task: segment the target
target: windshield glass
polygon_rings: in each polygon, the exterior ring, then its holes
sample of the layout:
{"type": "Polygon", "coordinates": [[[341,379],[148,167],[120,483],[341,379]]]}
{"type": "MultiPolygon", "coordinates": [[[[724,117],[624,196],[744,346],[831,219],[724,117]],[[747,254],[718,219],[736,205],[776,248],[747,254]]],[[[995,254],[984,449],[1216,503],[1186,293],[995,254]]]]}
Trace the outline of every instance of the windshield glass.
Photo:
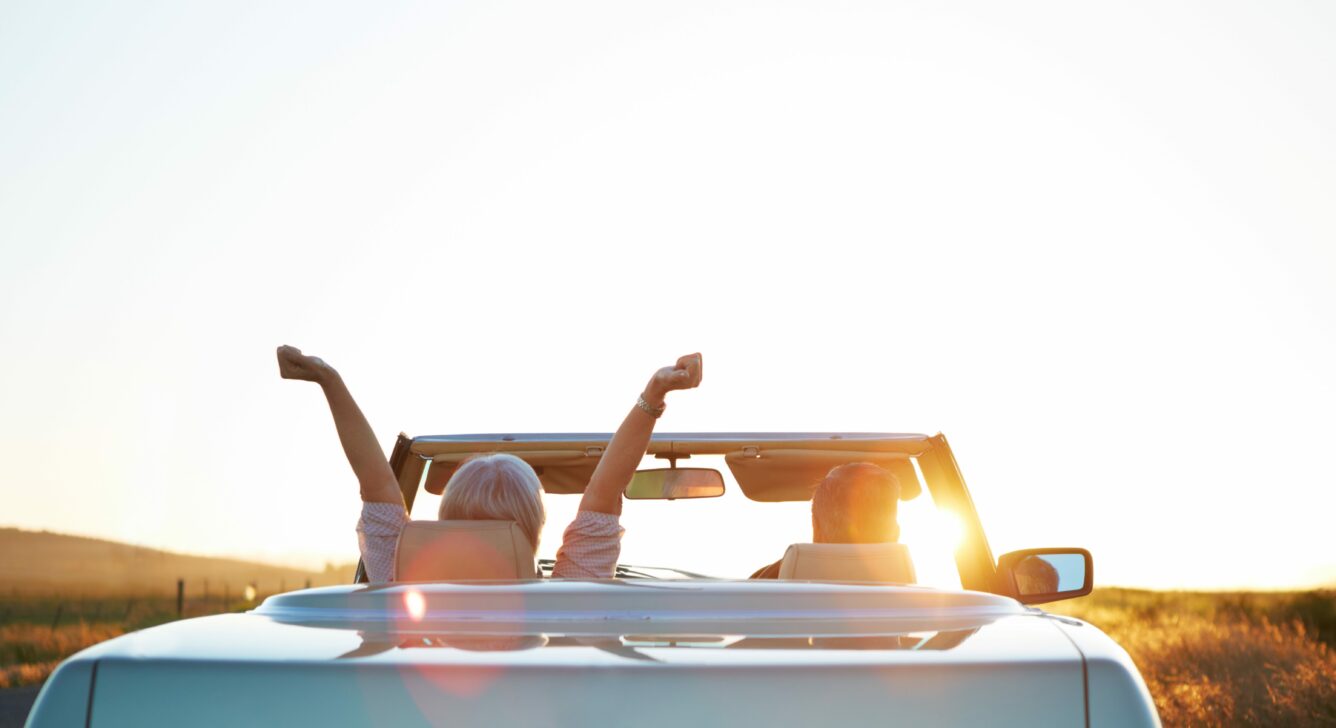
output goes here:
{"type": "MultiPolygon", "coordinates": [[[[726,491],[721,497],[684,500],[625,500],[621,522],[625,530],[620,563],[626,566],[677,569],[722,578],[748,578],[752,573],[781,559],[790,544],[812,542],[811,502],[761,503],[745,497],[720,456],[695,456],[679,465],[719,469],[725,479],[726,491]]],[[[936,509],[926,486],[916,499],[899,502],[900,541],[908,547],[921,585],[957,589],[961,588],[953,553],[960,528],[951,516],[936,509]]],[[[538,549],[539,559],[554,559],[564,530],[577,513],[580,495],[544,494],[547,518],[538,549]]],[[[413,518],[434,519],[440,498],[421,493],[415,504],[413,518]]],[[[641,468],[664,468],[668,463],[647,456],[641,468]]],[[[674,574],[643,569],[646,575],[671,579],[674,574]]]]}

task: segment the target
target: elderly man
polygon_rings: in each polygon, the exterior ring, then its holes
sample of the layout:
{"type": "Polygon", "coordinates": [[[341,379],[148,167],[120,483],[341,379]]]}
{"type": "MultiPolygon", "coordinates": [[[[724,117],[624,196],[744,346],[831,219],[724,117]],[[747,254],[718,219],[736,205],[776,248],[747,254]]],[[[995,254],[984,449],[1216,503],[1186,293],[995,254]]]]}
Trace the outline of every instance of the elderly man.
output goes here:
{"type": "MultiPolygon", "coordinates": [[[[833,468],[814,490],[812,502],[813,541],[817,543],[844,544],[888,543],[897,541],[901,532],[896,518],[901,489],[898,479],[887,470],[871,463],[861,462],[846,464],[833,468]]],[[[754,579],[777,579],[782,559],[759,570],[750,577],[754,579]]]]}

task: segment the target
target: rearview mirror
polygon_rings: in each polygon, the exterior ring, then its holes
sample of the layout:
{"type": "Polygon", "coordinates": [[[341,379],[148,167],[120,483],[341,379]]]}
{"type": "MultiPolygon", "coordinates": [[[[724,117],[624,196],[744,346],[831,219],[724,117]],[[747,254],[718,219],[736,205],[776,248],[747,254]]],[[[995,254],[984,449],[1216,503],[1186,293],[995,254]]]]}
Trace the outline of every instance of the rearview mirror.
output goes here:
{"type": "Polygon", "coordinates": [[[721,496],[724,492],[724,483],[721,474],[716,470],[704,468],[672,468],[666,469],[637,470],[625,491],[626,497],[630,499],[664,499],[673,500],[681,498],[707,498],[721,496]]]}
{"type": "Polygon", "coordinates": [[[1005,554],[998,559],[999,590],[1025,604],[1038,604],[1083,596],[1090,593],[1093,585],[1093,560],[1088,550],[1077,548],[1041,548],[1016,551],[1005,554]]]}

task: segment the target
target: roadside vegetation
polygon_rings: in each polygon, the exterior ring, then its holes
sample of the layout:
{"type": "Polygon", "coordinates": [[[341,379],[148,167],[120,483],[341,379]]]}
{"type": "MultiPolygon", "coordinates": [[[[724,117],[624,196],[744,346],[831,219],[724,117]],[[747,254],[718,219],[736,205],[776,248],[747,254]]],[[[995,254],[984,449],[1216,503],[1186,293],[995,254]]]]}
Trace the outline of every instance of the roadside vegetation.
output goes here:
{"type": "MultiPolygon", "coordinates": [[[[175,596],[106,596],[65,598],[50,596],[11,595],[0,598],[0,689],[42,683],[63,659],[87,647],[123,634],[178,619],[175,596]]],[[[188,599],[183,604],[182,617],[193,617],[232,611],[243,611],[254,605],[243,598],[234,599],[219,597],[188,599]]]]}
{"type": "Polygon", "coordinates": [[[62,659],[86,647],[122,634],[177,619],[247,609],[268,594],[304,587],[350,583],[355,564],[328,565],[321,572],[229,559],[184,555],[105,540],[41,531],[0,528],[0,553],[23,556],[0,560],[0,689],[42,683],[62,659]]]}
{"type": "Polygon", "coordinates": [[[1105,588],[1079,600],[1046,605],[1047,610],[1076,617],[1100,627],[1127,650],[1143,674],[1165,726],[1279,726],[1336,725],[1336,590],[1287,593],[1242,592],[1234,593],[1162,592],[1105,588]]]}

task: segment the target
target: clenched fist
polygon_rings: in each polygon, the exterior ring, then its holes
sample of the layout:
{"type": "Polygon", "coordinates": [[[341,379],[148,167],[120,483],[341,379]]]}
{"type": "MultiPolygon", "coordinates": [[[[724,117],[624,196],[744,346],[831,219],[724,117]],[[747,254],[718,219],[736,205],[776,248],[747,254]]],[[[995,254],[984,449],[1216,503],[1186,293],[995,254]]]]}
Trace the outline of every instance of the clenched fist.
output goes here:
{"type": "Polygon", "coordinates": [[[651,406],[659,406],[668,391],[695,388],[700,384],[703,374],[702,354],[694,353],[679,358],[674,366],[664,367],[658,370],[651,379],[645,391],[644,398],[651,406]]]}
{"type": "Polygon", "coordinates": [[[277,356],[281,378],[298,380],[318,382],[335,371],[321,359],[317,357],[305,355],[297,348],[284,345],[277,348],[277,356]]]}

